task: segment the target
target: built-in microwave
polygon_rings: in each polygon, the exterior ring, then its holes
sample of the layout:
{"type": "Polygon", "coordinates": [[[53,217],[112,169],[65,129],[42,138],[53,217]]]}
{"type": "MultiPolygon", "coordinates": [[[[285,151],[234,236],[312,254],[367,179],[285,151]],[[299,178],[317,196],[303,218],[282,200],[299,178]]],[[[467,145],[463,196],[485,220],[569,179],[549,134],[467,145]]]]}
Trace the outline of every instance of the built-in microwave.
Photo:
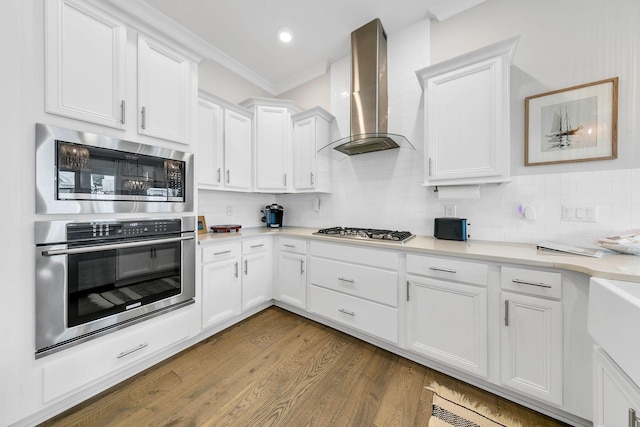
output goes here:
{"type": "Polygon", "coordinates": [[[36,124],[36,212],[40,214],[101,213],[189,212],[193,210],[193,154],[166,148],[142,144],[124,140],[42,124],[36,124]]]}

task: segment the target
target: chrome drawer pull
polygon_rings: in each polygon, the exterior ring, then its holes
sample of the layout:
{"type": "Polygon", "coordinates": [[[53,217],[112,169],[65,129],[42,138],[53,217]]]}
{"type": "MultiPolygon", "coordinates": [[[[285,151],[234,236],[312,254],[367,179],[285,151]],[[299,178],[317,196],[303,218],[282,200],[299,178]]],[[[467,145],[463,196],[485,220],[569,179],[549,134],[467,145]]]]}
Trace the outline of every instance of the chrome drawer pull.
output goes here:
{"type": "Polygon", "coordinates": [[[339,312],[355,317],[355,313],[351,311],[348,311],[344,309],[338,309],[339,312]]]}
{"type": "Polygon", "coordinates": [[[142,343],[144,344],[141,344],[137,347],[123,352],[118,355],[117,358],[119,359],[138,351],[144,349],[142,348],[146,348],[149,345],[146,343],[142,343]]]}
{"type": "Polygon", "coordinates": [[[456,272],[455,270],[442,268],[432,267],[428,268],[433,271],[437,271],[449,273],[455,274],[456,272]]]}
{"type": "Polygon", "coordinates": [[[253,245],[249,247],[252,249],[262,247],[265,245],[263,244],[257,244],[259,245],[253,245]]]}
{"type": "Polygon", "coordinates": [[[235,272],[234,270],[234,275],[237,279],[238,277],[238,262],[235,262],[234,266],[235,272]]]}
{"type": "Polygon", "coordinates": [[[289,248],[295,248],[295,245],[285,244],[282,246],[289,248]]]}
{"type": "Polygon", "coordinates": [[[125,100],[121,100],[121,124],[123,124],[124,125],[126,121],[126,105],[125,100]]]}
{"type": "Polygon", "coordinates": [[[305,270],[304,272],[304,260],[300,260],[300,274],[304,274],[305,270]]]}
{"type": "Polygon", "coordinates": [[[521,280],[517,279],[513,279],[512,282],[512,283],[516,284],[527,285],[545,288],[552,288],[552,286],[542,283],[535,283],[521,280]]]}
{"type": "Polygon", "coordinates": [[[146,108],[143,106],[141,109],[141,127],[142,129],[146,129],[146,108]]]}
{"type": "Polygon", "coordinates": [[[351,283],[355,283],[355,280],[354,279],[350,279],[342,277],[338,277],[338,280],[345,282],[351,283]]]}
{"type": "Polygon", "coordinates": [[[221,181],[221,168],[218,168],[217,171],[217,182],[220,183],[221,181]]]}
{"type": "Polygon", "coordinates": [[[218,252],[214,253],[214,257],[215,256],[226,254],[231,252],[231,250],[225,250],[227,251],[218,252]]]}
{"type": "Polygon", "coordinates": [[[505,326],[509,327],[509,300],[505,300],[505,315],[504,320],[505,326]]]}

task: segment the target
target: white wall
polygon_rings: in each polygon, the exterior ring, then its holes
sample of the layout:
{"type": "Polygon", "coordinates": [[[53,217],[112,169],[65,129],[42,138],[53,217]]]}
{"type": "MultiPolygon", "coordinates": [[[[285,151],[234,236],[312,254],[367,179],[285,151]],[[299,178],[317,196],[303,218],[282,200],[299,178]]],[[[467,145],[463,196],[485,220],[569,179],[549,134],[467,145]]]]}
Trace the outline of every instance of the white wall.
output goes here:
{"type": "MultiPolygon", "coordinates": [[[[613,232],[640,227],[640,191],[632,183],[640,179],[640,148],[636,147],[639,134],[638,66],[640,43],[640,4],[635,0],[596,1],[566,0],[562,2],[522,0],[490,0],[442,23],[431,22],[430,34],[424,36],[424,23],[389,35],[389,50],[390,131],[406,135],[418,150],[414,152],[396,150],[351,157],[334,165],[334,193],[321,196],[321,212],[313,212],[313,195],[283,195],[276,198],[285,208],[285,224],[318,227],[342,225],[406,229],[418,234],[432,235],[433,217],[444,216],[444,203],[439,201],[434,193],[423,187],[423,112],[418,82],[413,72],[427,65],[429,56],[434,63],[519,34],[521,38],[512,69],[511,100],[511,166],[513,181],[506,185],[482,187],[480,200],[455,201],[458,216],[469,218],[472,239],[534,243],[543,240],[557,240],[590,247],[595,239],[613,232]],[[620,77],[618,159],[614,160],[530,167],[524,167],[524,100],[526,96],[616,76],[620,77]],[[562,206],[598,206],[599,222],[593,223],[560,221],[562,206]],[[538,210],[537,222],[523,221],[518,210],[522,204],[533,204],[538,210]]],[[[348,109],[339,101],[348,75],[342,60],[332,64],[332,111],[343,134],[348,130],[348,109]]]]}
{"type": "Polygon", "coordinates": [[[319,106],[329,111],[331,107],[331,86],[330,73],[325,74],[291,90],[278,95],[278,98],[290,100],[294,101],[295,103],[305,109],[309,109],[314,107],[319,106]]]}

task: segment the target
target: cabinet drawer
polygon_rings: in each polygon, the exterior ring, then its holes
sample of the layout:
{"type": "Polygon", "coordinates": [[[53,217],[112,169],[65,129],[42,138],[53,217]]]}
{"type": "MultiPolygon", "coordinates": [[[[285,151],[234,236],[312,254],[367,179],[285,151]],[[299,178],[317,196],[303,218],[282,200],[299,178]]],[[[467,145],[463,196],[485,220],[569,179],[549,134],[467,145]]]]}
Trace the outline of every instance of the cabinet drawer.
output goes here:
{"type": "Polygon", "coordinates": [[[240,256],[240,243],[236,242],[237,243],[218,244],[210,246],[205,246],[202,250],[202,260],[203,264],[209,263],[240,256]]]}
{"type": "Polygon", "coordinates": [[[309,289],[309,310],[322,316],[332,320],[394,343],[398,343],[398,309],[392,308],[312,285],[309,289]]]}
{"type": "Polygon", "coordinates": [[[278,241],[278,246],[281,251],[285,251],[290,252],[301,254],[306,254],[306,241],[304,240],[284,238],[280,238],[278,241]]]}
{"type": "Polygon", "coordinates": [[[543,296],[560,299],[561,297],[561,274],[559,273],[520,268],[506,267],[501,267],[501,289],[517,291],[532,295],[543,296]]]}
{"type": "Polygon", "coordinates": [[[340,262],[321,258],[311,257],[309,274],[311,284],[338,291],[384,304],[397,307],[398,297],[398,273],[394,271],[383,270],[376,268],[340,262]]]}
{"type": "Polygon", "coordinates": [[[407,273],[433,277],[447,279],[479,285],[488,285],[488,268],[486,264],[459,260],[409,254],[407,256],[407,273]]]}
{"type": "Polygon", "coordinates": [[[43,369],[43,401],[46,402],[79,388],[83,387],[141,359],[148,357],[161,350],[188,337],[189,327],[188,312],[175,315],[168,315],[166,319],[159,321],[150,320],[152,324],[116,337],[108,338],[98,344],[94,341],[85,349],[69,355],[47,365],[43,369]]]}
{"type": "Polygon", "coordinates": [[[264,251],[270,249],[270,242],[269,238],[265,237],[266,238],[260,238],[242,241],[242,251],[243,255],[264,251]]]}
{"type": "Polygon", "coordinates": [[[397,270],[398,261],[398,257],[397,253],[380,250],[357,247],[348,245],[323,243],[315,241],[311,243],[311,255],[324,258],[328,258],[346,262],[350,262],[382,268],[388,269],[397,270]]]}

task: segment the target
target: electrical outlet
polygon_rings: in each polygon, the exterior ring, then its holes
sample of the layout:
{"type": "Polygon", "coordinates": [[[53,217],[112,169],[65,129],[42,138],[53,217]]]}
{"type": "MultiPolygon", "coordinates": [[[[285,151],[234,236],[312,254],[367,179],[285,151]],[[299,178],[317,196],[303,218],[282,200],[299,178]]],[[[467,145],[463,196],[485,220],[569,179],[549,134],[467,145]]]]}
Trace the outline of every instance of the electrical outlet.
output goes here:
{"type": "Polygon", "coordinates": [[[226,215],[228,216],[232,216],[232,206],[226,206],[226,215]]]}
{"type": "Polygon", "coordinates": [[[564,205],[562,207],[562,221],[581,222],[598,222],[598,207],[593,205],[570,206],[564,205]]]}
{"type": "Polygon", "coordinates": [[[455,217],[456,215],[456,205],[445,205],[445,214],[444,212],[445,217],[455,217]]]}

